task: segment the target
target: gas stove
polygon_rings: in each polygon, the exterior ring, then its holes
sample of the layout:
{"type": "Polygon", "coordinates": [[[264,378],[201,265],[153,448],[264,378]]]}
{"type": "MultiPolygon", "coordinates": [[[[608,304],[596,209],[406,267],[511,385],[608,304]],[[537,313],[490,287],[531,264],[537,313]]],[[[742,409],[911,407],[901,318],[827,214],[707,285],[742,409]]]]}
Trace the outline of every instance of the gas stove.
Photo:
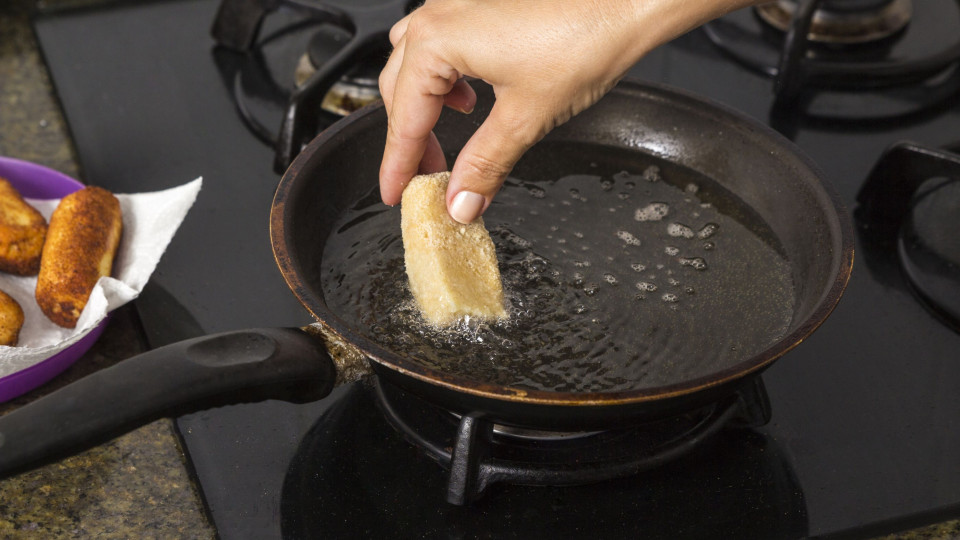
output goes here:
{"type": "Polygon", "coordinates": [[[772,77],[776,110],[790,119],[799,108],[808,117],[825,117],[835,124],[844,119],[860,122],[864,119],[889,119],[929,109],[956,94],[960,81],[956,68],[960,57],[960,40],[955,31],[960,21],[960,4],[953,0],[935,0],[915,6],[911,0],[817,1],[780,0],[737,12],[704,25],[703,30],[713,43],[728,56],[748,69],[772,77]]]}
{"type": "MultiPolygon", "coordinates": [[[[519,433],[480,423],[482,444],[457,458],[457,429],[468,423],[377,383],[354,383],[317,402],[299,405],[273,402],[226,407],[180,417],[176,424],[208,510],[221,538],[304,538],[318,536],[504,536],[534,532],[561,535],[704,537],[721,532],[730,537],[867,537],[960,516],[960,392],[960,335],[957,323],[958,251],[950,217],[958,214],[956,58],[937,53],[935,62],[914,57],[917,50],[951,51],[960,22],[957,2],[863,1],[784,2],[736,12],[657,49],[637,64],[629,75],[682,88],[740,110],[786,134],[818,163],[853,212],[858,233],[854,274],[839,307],[820,329],[763,374],[762,384],[745,395],[664,424],[610,433],[519,433]],[[871,31],[846,44],[822,35],[831,24],[850,19],[855,11],[883,20],[881,36],[871,31]],[[883,74],[873,83],[854,75],[822,75],[841,65],[856,64],[869,71],[895,62],[928,66],[921,76],[883,74]],[[555,480],[557,454],[598,464],[595,470],[555,480]],[[662,434],[649,453],[632,454],[622,449],[648,440],[650,430],[662,434]],[[783,25],[783,13],[808,15],[806,22],[783,25]],[[519,475],[502,482],[504,469],[519,475]]],[[[282,167],[319,129],[375,97],[376,74],[385,58],[384,30],[408,8],[403,2],[314,3],[304,0],[252,1],[254,20],[211,0],[174,0],[165,2],[121,3],[43,14],[34,24],[79,153],[85,179],[121,192],[166,188],[203,174],[204,190],[137,304],[152,347],[210,332],[257,326],[302,326],[312,321],[285,285],[273,261],[267,229],[270,204],[282,167]]]]}

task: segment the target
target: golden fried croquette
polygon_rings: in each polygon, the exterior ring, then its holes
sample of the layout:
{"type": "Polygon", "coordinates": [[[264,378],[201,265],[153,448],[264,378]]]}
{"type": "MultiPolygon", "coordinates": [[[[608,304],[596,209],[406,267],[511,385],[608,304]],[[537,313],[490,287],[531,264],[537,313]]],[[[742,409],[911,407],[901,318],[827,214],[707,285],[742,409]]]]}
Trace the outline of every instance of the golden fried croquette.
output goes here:
{"type": "Polygon", "coordinates": [[[24,314],[21,307],[17,301],[2,291],[0,291],[0,345],[15,346],[18,340],[19,334],[24,322],[24,314]]]}
{"type": "Polygon", "coordinates": [[[495,247],[481,218],[468,225],[457,223],[448,214],[445,202],[445,194],[450,174],[444,172],[414,177],[404,190],[401,205],[401,228],[406,268],[410,289],[425,320],[435,326],[449,326],[465,315],[475,319],[495,320],[507,317],[495,247]]]}
{"type": "Polygon", "coordinates": [[[0,178],[0,271],[21,275],[36,275],[39,269],[41,254],[47,229],[47,222],[39,212],[22,199],[21,195],[6,179],[0,178]]]}
{"type": "Polygon", "coordinates": [[[51,216],[46,242],[43,249],[36,291],[36,300],[41,309],[50,320],[63,327],[74,328],[94,286],[100,277],[110,275],[122,232],[122,217],[119,202],[113,194],[102,188],[89,186],[63,198],[51,216]]]}

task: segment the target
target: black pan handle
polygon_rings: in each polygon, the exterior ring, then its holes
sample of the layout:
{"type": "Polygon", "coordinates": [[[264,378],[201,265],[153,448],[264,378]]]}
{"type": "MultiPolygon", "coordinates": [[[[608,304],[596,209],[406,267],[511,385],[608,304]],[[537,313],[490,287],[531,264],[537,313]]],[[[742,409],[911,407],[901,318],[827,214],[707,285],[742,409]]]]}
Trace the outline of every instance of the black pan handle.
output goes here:
{"type": "Polygon", "coordinates": [[[321,340],[299,329],[278,328],[235,331],[182,341],[146,352],[88,376],[0,418],[0,477],[8,476],[98,445],[134,428],[166,416],[171,417],[223,405],[277,399],[294,402],[313,401],[326,396],[334,386],[336,369],[321,340]]]}

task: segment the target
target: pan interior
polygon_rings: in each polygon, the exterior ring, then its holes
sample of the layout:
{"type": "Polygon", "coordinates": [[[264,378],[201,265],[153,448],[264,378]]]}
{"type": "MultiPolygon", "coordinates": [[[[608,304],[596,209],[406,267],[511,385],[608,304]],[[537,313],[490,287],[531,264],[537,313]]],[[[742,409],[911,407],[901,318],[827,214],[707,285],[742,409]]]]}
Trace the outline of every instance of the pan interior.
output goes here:
{"type": "MultiPolygon", "coordinates": [[[[364,317],[343,308],[385,293],[405,294],[401,282],[374,289],[358,249],[399,250],[399,210],[380,206],[376,183],[386,132],[386,115],[381,105],[355,113],[314,139],[282,178],[274,203],[271,230],[277,261],[294,293],[319,320],[374,359],[387,372],[408,375],[433,384],[513,396],[517,384],[530,388],[575,389],[573,394],[562,390],[526,393],[539,399],[566,401],[598,387],[613,400],[658,396],[736,380],[767,365],[808,336],[835,307],[848,277],[852,260],[852,230],[846,213],[813,164],[785,139],[747,117],[674,89],[624,80],[597,104],[555,130],[529,152],[514,171],[514,177],[485,217],[503,256],[513,257],[510,232],[527,241],[539,240],[532,253],[543,258],[563,240],[601,252],[587,241],[587,233],[605,230],[597,224],[609,206],[593,204],[611,194],[603,191],[604,182],[614,181],[614,194],[630,180],[619,172],[641,177],[651,165],[659,166],[663,183],[683,192],[690,183],[700,185],[695,199],[712,203],[778,256],[762,258],[775,267],[785,261],[793,299],[769,302],[764,287],[754,284],[737,309],[704,309],[700,320],[733,321],[765,311],[777,330],[789,319],[783,338],[754,354],[742,347],[738,355],[720,356],[723,343],[695,348],[689,342],[696,334],[681,326],[640,339],[644,351],[662,351],[660,366],[673,362],[676,370],[659,371],[639,361],[630,377],[609,374],[609,369],[623,369],[587,355],[584,364],[594,363],[594,379],[586,383],[574,369],[565,379],[533,382],[502,377],[503,371],[466,372],[460,355],[447,362],[448,372],[417,356],[402,355],[383,344],[386,327],[364,323],[364,317]],[[551,200],[561,209],[581,209],[564,224],[555,211],[549,219],[521,214],[551,200]],[[345,232],[371,221],[375,234],[334,246],[345,232]],[[337,298],[348,275],[365,283],[352,298],[337,298]],[[555,185],[539,200],[524,183],[555,185]],[[546,227],[541,231],[510,230],[521,216],[530,225],[546,227]],[[590,185],[578,194],[590,202],[575,200],[569,181],[590,185]],[[560,234],[549,227],[574,224],[560,234]],[[602,197],[592,196],[590,189],[601,189],[602,197]]],[[[473,83],[480,98],[472,115],[444,111],[434,131],[447,151],[449,164],[488,114],[495,98],[489,86],[473,83]]],[[[637,277],[619,265],[614,286],[602,273],[584,277],[579,294],[589,298],[616,295],[632,300],[639,292],[637,277]]],[[[646,291],[645,309],[670,310],[658,295],[670,291],[666,275],[660,274],[657,291],[646,291]]],[[[746,263],[735,276],[744,284],[772,269],[746,263]]],[[[520,356],[515,349],[498,356],[487,355],[476,361],[495,367],[520,356]]],[[[611,313],[607,318],[638,334],[635,316],[611,313]]],[[[573,265],[583,258],[553,258],[554,263],[566,265],[564,277],[575,280],[573,265]]],[[[559,320],[557,334],[529,327],[530,336],[569,335],[568,326],[559,320]]],[[[528,368],[520,377],[544,370],[545,361],[531,353],[528,368]]],[[[521,257],[519,271],[544,266],[535,258],[524,263],[521,257]]],[[[719,263],[704,256],[708,268],[702,276],[715,274],[719,263]]],[[[692,246],[681,236],[673,248],[692,246]]],[[[680,284],[690,285],[692,264],[680,284]]],[[[511,260],[505,260],[504,275],[511,277],[511,260]]],[[[700,233],[702,222],[683,223],[700,233]]],[[[646,247],[657,245],[631,232],[646,247]]],[[[605,235],[603,242],[630,238],[605,235]]],[[[681,295],[677,311],[689,306],[681,295]]],[[[412,335],[401,331],[387,339],[412,335]]],[[[640,205],[623,207],[635,212],[640,205]]]]}
{"type": "Polygon", "coordinates": [[[382,206],[375,190],[356,201],[336,222],[324,249],[322,288],[328,306],[378,345],[436,370],[456,374],[483,383],[555,392],[617,392],[665,386],[709,375],[728,368],[764,351],[788,333],[796,308],[794,280],[784,247],[760,216],[726,188],[698,172],[648,154],[594,144],[559,140],[540,143],[523,158],[484,218],[497,249],[511,319],[500,323],[465,321],[452,329],[440,330],[425,325],[406,286],[398,210],[382,206]]]}

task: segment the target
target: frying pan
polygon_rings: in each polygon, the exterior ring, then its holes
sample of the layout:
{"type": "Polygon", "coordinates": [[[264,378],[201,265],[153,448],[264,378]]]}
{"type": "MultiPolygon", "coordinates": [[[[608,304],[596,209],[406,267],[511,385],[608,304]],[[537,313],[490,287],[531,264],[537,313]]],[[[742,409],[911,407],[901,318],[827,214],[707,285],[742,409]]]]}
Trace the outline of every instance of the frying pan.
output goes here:
{"type": "MultiPolygon", "coordinates": [[[[332,389],[337,372],[319,332],[359,349],[380,381],[394,384],[459,414],[479,415],[496,423],[541,429],[578,430],[619,427],[692,410],[731,394],[807,337],[826,319],[840,298],[851,271],[853,255],[852,225],[837,194],[827,185],[817,167],[791,143],[768,128],[735,111],[672,88],[625,80],[593,107],[552,132],[547,139],[579,144],[602,160],[604,149],[657,156],[706,175],[738,197],[761,217],[777,237],[790,264],[796,295],[794,316],[785,336],[760,352],[714,370],[685,372],[667,384],[612,392],[561,392],[521,389],[468,378],[461,374],[440,371],[380,346],[371,330],[351,324],[326,303],[322,286],[324,245],[340,215],[376,188],[380,158],[385,141],[386,115],[382,105],[372,105],[355,113],[320,134],[300,154],[281,179],[271,211],[271,236],[276,260],[291,290],[317,320],[316,328],[247,330],[193,339],[153,350],[97,373],[0,418],[0,471],[10,472],[93,445],[153,419],[223,404],[272,398],[299,401],[320,399],[332,389]]],[[[435,130],[447,148],[461,148],[491,108],[494,98],[491,88],[477,82],[478,106],[470,116],[444,112],[435,130]]]]}

